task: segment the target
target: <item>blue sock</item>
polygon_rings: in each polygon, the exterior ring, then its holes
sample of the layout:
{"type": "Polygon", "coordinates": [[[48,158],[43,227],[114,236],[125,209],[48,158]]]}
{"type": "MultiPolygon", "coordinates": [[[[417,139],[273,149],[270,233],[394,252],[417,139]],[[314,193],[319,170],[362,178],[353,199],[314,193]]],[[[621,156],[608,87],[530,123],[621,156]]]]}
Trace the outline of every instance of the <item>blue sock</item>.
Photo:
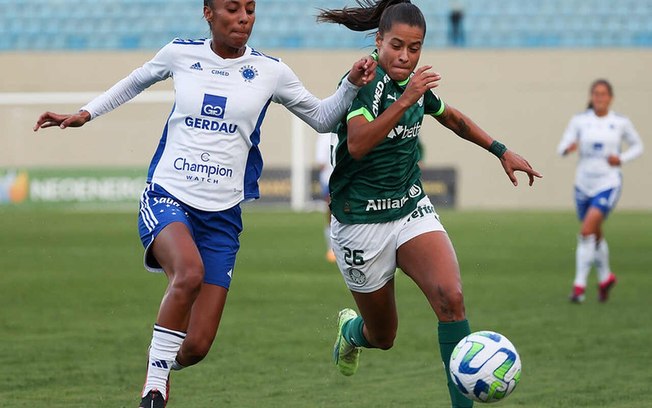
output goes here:
{"type": "Polygon", "coordinates": [[[350,320],[343,325],[342,329],[342,333],[347,342],[356,347],[373,348],[373,346],[368,342],[363,333],[364,320],[359,316],[355,318],[350,320]]]}

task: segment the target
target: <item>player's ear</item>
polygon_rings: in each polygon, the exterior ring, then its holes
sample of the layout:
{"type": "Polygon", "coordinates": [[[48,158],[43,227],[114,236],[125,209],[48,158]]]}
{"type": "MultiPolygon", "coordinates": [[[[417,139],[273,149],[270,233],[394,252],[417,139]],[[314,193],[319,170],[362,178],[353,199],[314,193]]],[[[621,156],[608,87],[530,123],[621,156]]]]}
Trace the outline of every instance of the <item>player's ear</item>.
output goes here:
{"type": "Polygon", "coordinates": [[[380,48],[382,41],[382,34],[381,36],[380,32],[377,32],[375,36],[375,39],[376,49],[380,49],[380,48]]]}
{"type": "Polygon", "coordinates": [[[210,7],[206,6],[203,7],[203,11],[204,19],[209,22],[210,22],[213,16],[213,11],[210,7]]]}

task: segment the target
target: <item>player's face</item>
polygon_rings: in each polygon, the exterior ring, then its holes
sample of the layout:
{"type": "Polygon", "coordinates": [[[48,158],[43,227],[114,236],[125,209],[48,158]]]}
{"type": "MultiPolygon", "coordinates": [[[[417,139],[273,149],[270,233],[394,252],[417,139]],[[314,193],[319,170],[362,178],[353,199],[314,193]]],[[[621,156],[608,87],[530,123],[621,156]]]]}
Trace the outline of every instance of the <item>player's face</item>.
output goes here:
{"type": "Polygon", "coordinates": [[[211,26],[214,50],[222,56],[227,57],[234,53],[240,56],[242,50],[245,46],[251,34],[255,19],[255,12],[256,2],[253,0],[213,0],[213,8],[204,7],[204,16],[211,26]]]}
{"type": "Polygon", "coordinates": [[[611,95],[607,86],[603,84],[597,84],[593,89],[591,93],[591,100],[593,108],[596,113],[601,115],[607,113],[609,109],[612,99],[612,95],[611,95]]]}
{"type": "Polygon", "coordinates": [[[391,79],[399,82],[407,79],[414,70],[419,60],[422,49],[424,33],[422,28],[402,23],[394,23],[390,30],[376,36],[376,45],[379,55],[379,64],[384,71],[387,72],[391,79]]]}

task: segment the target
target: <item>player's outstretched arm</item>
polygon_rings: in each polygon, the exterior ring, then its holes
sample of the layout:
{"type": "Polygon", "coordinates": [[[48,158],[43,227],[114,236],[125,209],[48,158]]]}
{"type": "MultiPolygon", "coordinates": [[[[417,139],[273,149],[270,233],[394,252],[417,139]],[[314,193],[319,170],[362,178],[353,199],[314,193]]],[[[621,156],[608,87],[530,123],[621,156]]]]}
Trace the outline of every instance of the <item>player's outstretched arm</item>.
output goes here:
{"type": "Polygon", "coordinates": [[[521,171],[527,174],[529,179],[529,186],[533,185],[535,177],[542,178],[541,174],[532,168],[532,166],[522,157],[516,153],[506,149],[505,146],[495,140],[476,124],[467,116],[452,106],[447,105],[443,113],[435,118],[441,123],[459,136],[476,144],[490,151],[498,157],[507,175],[512,183],[517,187],[518,181],[515,175],[515,171],[521,171]]]}
{"type": "Polygon", "coordinates": [[[74,114],[59,114],[48,111],[42,114],[38,119],[33,129],[35,132],[42,128],[46,128],[54,126],[58,126],[62,129],[69,127],[80,127],[90,120],[91,116],[89,112],[83,110],[74,114]]]}
{"type": "Polygon", "coordinates": [[[352,67],[350,71],[348,76],[348,80],[353,84],[359,87],[361,87],[369,83],[375,78],[375,74],[377,63],[370,55],[368,55],[355,62],[352,67]]]}

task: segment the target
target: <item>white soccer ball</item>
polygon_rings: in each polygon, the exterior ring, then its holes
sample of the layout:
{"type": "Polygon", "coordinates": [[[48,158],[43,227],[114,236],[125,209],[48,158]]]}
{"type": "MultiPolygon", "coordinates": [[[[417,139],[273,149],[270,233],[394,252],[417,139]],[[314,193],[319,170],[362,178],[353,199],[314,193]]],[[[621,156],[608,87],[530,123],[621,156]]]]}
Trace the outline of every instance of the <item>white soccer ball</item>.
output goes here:
{"type": "Polygon", "coordinates": [[[504,335],[490,331],[480,331],[471,334],[462,339],[456,346],[451,356],[450,363],[450,374],[459,391],[466,397],[475,401],[488,403],[500,401],[508,396],[515,388],[521,379],[521,360],[517,351],[513,344],[504,335]]]}

